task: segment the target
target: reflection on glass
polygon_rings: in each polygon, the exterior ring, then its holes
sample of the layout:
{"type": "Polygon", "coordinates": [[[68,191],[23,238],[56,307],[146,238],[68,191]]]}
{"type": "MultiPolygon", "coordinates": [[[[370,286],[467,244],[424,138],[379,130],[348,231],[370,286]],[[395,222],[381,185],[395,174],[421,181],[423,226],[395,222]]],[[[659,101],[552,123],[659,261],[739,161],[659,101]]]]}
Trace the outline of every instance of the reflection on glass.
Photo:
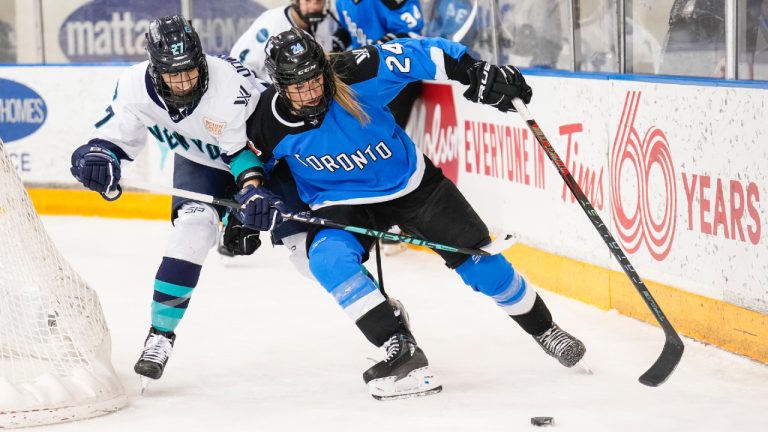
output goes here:
{"type": "MultiPolygon", "coordinates": [[[[475,2],[471,0],[432,0],[431,9],[426,15],[424,35],[451,39],[467,22],[471,15],[471,11],[475,2]]],[[[493,35],[490,11],[491,0],[477,0],[478,5],[476,14],[469,30],[459,42],[468,47],[471,55],[476,58],[490,61],[494,61],[495,57],[492,40],[493,35]]]]}
{"type": "Polygon", "coordinates": [[[501,62],[526,67],[539,67],[571,70],[573,65],[571,49],[571,17],[569,0],[498,0],[499,12],[497,35],[499,42],[501,62]]]}
{"type": "Polygon", "coordinates": [[[744,8],[741,2],[737,3],[738,8],[737,42],[738,46],[737,59],[738,65],[737,78],[747,80],[768,80],[768,0],[747,0],[744,8]]]}
{"type": "Polygon", "coordinates": [[[261,3],[255,0],[219,0],[215,1],[205,0],[191,0],[191,6],[192,22],[199,35],[205,52],[212,55],[229,55],[231,49],[235,42],[266,9],[261,3]]]}
{"type": "Polygon", "coordinates": [[[725,0],[675,0],[669,12],[668,27],[659,70],[660,74],[682,75],[724,78],[725,72],[725,0]]]}
{"type": "Polygon", "coordinates": [[[576,22],[576,71],[619,72],[618,36],[616,0],[574,0],[576,5],[574,18],[576,22]]]}
{"type": "Polygon", "coordinates": [[[672,4],[673,0],[625,0],[625,6],[626,67],[626,71],[632,73],[658,73],[663,43],[668,29],[668,13],[672,4]]]}
{"type": "Polygon", "coordinates": [[[15,0],[0,0],[0,63],[17,63],[17,53],[16,30],[17,20],[15,8],[15,0]]]}

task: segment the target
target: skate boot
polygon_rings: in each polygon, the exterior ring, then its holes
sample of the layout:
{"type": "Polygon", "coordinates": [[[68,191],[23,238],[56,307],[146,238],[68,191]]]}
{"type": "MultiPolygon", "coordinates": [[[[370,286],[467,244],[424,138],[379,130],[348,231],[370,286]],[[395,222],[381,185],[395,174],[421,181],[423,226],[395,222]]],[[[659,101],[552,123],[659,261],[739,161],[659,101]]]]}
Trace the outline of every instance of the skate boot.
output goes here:
{"type": "Polygon", "coordinates": [[[584,344],[579,340],[570,334],[560,329],[554,322],[550,329],[534,338],[546,353],[555,358],[564,366],[570,368],[577,364],[583,357],[586,351],[584,344]]]}
{"type": "Polygon", "coordinates": [[[424,353],[417,345],[410,332],[405,331],[394,335],[383,345],[387,351],[387,357],[364,372],[363,377],[368,386],[371,395],[377,400],[389,400],[428,395],[440,392],[442,387],[429,369],[428,361],[424,353]]]}
{"type": "Polygon", "coordinates": [[[148,335],[145,341],[145,345],[142,353],[139,359],[134,366],[134,371],[138,374],[144,377],[156,380],[160,378],[164,372],[164,368],[172,352],[176,336],[174,332],[164,332],[151,327],[148,335]]]}

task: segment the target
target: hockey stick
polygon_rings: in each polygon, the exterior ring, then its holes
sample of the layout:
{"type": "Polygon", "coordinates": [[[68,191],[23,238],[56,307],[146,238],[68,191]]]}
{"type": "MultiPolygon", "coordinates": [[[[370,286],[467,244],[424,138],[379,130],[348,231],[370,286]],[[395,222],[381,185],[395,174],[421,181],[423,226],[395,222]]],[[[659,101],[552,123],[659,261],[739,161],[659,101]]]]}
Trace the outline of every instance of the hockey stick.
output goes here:
{"type": "Polygon", "coordinates": [[[450,39],[454,42],[461,42],[466,35],[469,31],[474,22],[476,16],[478,5],[478,0],[474,0],[472,8],[465,22],[454,34],[450,39]]]}
{"type": "Polygon", "coordinates": [[[664,331],[666,339],[662,352],[656,361],[639,379],[641,383],[650,386],[657,386],[665,382],[681,360],[684,349],[684,345],[678,334],[668,320],[644,283],[582,190],[525,106],[521,99],[514,98],[513,103],[517,111],[530,128],[540,145],[558,170],[563,179],[618,262],[664,331]]]}
{"type": "MultiPolygon", "coordinates": [[[[479,248],[472,248],[456,247],[395,233],[337,223],[327,219],[311,216],[306,213],[285,213],[281,215],[284,220],[291,220],[308,224],[316,225],[339,229],[368,236],[402,242],[418,246],[423,246],[431,249],[470,255],[487,256],[499,254],[513,245],[517,242],[517,238],[510,234],[505,235],[503,239],[492,241],[489,245],[479,248]]],[[[131,179],[127,185],[138,189],[167,194],[239,210],[242,206],[234,200],[216,198],[209,195],[176,188],[168,187],[145,183],[137,180],[131,179]]]]}

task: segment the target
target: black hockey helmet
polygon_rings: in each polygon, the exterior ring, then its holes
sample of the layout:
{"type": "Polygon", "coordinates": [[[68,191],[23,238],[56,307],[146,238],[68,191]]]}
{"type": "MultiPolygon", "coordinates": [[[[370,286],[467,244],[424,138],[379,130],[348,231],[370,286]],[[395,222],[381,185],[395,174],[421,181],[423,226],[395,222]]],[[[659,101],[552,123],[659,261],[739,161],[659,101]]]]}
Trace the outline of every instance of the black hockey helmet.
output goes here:
{"type": "Polygon", "coordinates": [[[333,71],[323,49],[309,33],[297,28],[292,28],[270,38],[265,49],[266,53],[265,66],[279,94],[285,101],[294,114],[310,120],[316,119],[324,114],[328,109],[333,101],[336,90],[333,71]],[[323,77],[323,93],[320,101],[313,105],[303,104],[299,101],[294,100],[302,105],[298,108],[294,107],[287,91],[289,85],[303,83],[314,79],[322,74],[323,77]]]}
{"type": "Polygon", "coordinates": [[[145,34],[150,65],[149,71],[155,90],[168,106],[175,108],[179,110],[196,106],[208,88],[208,71],[206,59],[199,37],[189,21],[179,15],[175,15],[156,19],[150,23],[149,31],[145,34]],[[163,79],[162,74],[175,74],[196,69],[198,73],[197,81],[190,91],[182,95],[175,94],[163,79]]]}
{"type": "Polygon", "coordinates": [[[322,8],[319,12],[313,12],[304,14],[301,12],[300,3],[301,0],[291,0],[291,6],[303,21],[307,24],[311,26],[315,25],[321,22],[326,18],[327,14],[327,1],[323,0],[324,4],[322,8]]]}

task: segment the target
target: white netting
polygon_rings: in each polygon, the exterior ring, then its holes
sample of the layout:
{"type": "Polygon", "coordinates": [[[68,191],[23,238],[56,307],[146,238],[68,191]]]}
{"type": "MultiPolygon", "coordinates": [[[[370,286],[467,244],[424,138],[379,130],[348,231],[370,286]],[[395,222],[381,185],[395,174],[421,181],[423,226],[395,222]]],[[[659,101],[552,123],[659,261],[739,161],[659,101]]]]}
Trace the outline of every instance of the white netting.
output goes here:
{"type": "Polygon", "coordinates": [[[62,257],[44,229],[19,178],[0,140],[0,428],[60,422],[95,416],[119,409],[127,400],[111,365],[110,337],[97,295],[62,257]]]}

